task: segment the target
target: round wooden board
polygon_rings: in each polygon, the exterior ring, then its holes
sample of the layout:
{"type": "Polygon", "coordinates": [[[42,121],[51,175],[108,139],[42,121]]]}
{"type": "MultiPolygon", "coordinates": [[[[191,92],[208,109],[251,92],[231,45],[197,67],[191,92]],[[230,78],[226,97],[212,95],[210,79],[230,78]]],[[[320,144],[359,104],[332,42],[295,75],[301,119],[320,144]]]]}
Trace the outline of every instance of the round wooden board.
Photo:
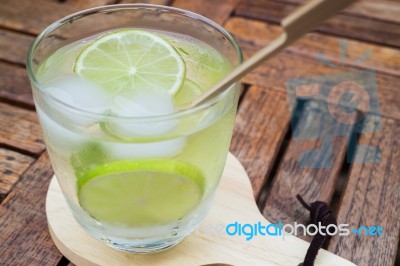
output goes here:
{"type": "MultiPolygon", "coordinates": [[[[74,219],[62,194],[61,190],[55,177],[51,180],[46,201],[46,209],[50,233],[56,245],[63,255],[76,265],[161,265],[165,266],[188,265],[201,265],[217,263],[222,263],[234,265],[280,265],[284,266],[297,265],[303,261],[309,243],[292,236],[279,237],[265,236],[255,236],[251,241],[246,241],[245,236],[228,236],[225,232],[225,226],[236,221],[243,224],[248,223],[252,224],[260,222],[264,225],[270,224],[260,213],[255,203],[251,186],[248,176],[240,163],[233,155],[229,154],[222,178],[212,207],[207,217],[198,230],[171,249],[159,253],[142,255],[120,252],[109,247],[85,233],[74,219]]],[[[345,266],[354,264],[325,250],[321,250],[316,261],[316,265],[330,265],[345,266]]]]}

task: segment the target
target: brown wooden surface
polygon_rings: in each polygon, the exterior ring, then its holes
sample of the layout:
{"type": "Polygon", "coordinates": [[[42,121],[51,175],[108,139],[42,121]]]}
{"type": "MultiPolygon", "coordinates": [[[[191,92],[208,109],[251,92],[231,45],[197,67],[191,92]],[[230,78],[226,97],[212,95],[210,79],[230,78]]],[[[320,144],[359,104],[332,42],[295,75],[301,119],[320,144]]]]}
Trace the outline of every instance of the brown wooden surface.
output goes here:
{"type": "Polygon", "coordinates": [[[20,34],[4,29],[0,29],[0,59],[13,63],[24,65],[26,61],[26,56],[28,52],[29,47],[32,42],[34,38],[32,36],[20,34]],[[14,44],[11,47],[10,44],[14,44]]]}
{"type": "MultiPolygon", "coordinates": [[[[373,45],[367,45],[365,50],[358,50],[358,42],[348,41],[348,54],[351,56],[346,57],[347,64],[343,67],[338,63],[341,62],[339,42],[339,38],[331,37],[327,37],[320,34],[313,33],[306,36],[290,47],[252,72],[244,78],[244,82],[254,85],[272,87],[285,91],[286,83],[289,79],[300,77],[308,77],[345,72],[355,70],[349,66],[356,62],[358,58],[373,45]],[[316,58],[317,52],[323,52],[333,63],[333,67],[327,65],[316,58]],[[335,38],[335,41],[330,41],[329,38],[335,38]],[[314,43],[313,39],[317,39],[314,43]]],[[[378,90],[381,113],[386,116],[400,119],[400,94],[397,87],[400,82],[400,51],[396,49],[385,48],[375,45],[371,57],[373,58],[370,63],[364,63],[364,69],[368,69],[375,70],[374,66],[378,67],[383,64],[391,64],[387,68],[392,69],[389,74],[381,73],[377,73],[378,90]]],[[[280,30],[279,28],[271,24],[238,18],[232,18],[226,24],[226,28],[231,31],[238,41],[244,51],[245,58],[249,56],[268,43],[279,34],[280,30]]]]}
{"type": "MultiPolygon", "coordinates": [[[[360,17],[347,14],[339,14],[330,19],[318,28],[319,31],[330,34],[371,42],[398,47],[400,47],[400,30],[396,23],[376,20],[372,20],[371,18],[360,17]]],[[[235,15],[254,18],[276,23],[280,22],[281,19],[295,9],[297,5],[288,4],[273,0],[250,0],[246,1],[241,1],[236,10],[235,15]]]]}
{"type": "MultiPolygon", "coordinates": [[[[318,200],[330,202],[335,189],[335,185],[347,151],[348,138],[350,137],[351,131],[348,132],[343,136],[339,133],[341,124],[337,123],[331,124],[325,124],[323,128],[319,129],[320,126],[329,114],[323,107],[325,102],[309,101],[304,104],[300,117],[294,126],[292,123],[292,130],[300,132],[296,137],[292,137],[288,146],[272,183],[266,192],[267,196],[263,211],[263,214],[273,222],[293,223],[296,221],[300,223],[306,224],[309,218],[309,212],[299,204],[296,198],[297,193],[310,202],[318,200]],[[328,164],[332,161],[332,167],[318,166],[312,168],[309,166],[305,167],[299,164],[299,158],[303,153],[312,150],[318,151],[317,156],[308,158],[307,163],[314,164],[328,164]],[[316,139],[312,133],[319,131],[320,137],[316,139]],[[329,146],[329,142],[332,146],[332,153],[329,152],[329,146]]],[[[350,125],[358,117],[354,114],[348,120],[350,125]]]]}
{"type": "MultiPolygon", "coordinates": [[[[392,258],[396,256],[397,245],[399,242],[400,214],[400,141],[399,137],[400,131],[400,122],[385,118],[382,122],[382,129],[375,132],[363,135],[358,142],[361,144],[367,144],[377,147],[381,150],[382,155],[379,163],[357,164],[353,164],[348,179],[347,185],[343,193],[342,202],[340,205],[337,218],[339,223],[347,223],[352,227],[358,227],[362,225],[380,225],[385,229],[384,236],[378,237],[374,237],[362,235],[358,236],[353,235],[346,237],[335,236],[331,241],[328,249],[349,259],[359,265],[390,265],[394,263],[392,258]]],[[[372,153],[367,154],[358,152],[358,156],[369,157],[373,157],[372,153]]]]}
{"type": "MultiPolygon", "coordinates": [[[[366,18],[376,20],[399,23],[400,22],[400,18],[398,15],[400,11],[400,7],[396,1],[390,0],[382,0],[378,1],[374,0],[365,0],[356,2],[341,12],[343,14],[350,14],[354,16],[366,18]]],[[[305,0],[275,0],[278,2],[294,4],[296,5],[305,3],[305,0]]]]}
{"type": "Polygon", "coordinates": [[[34,104],[28,77],[25,69],[12,64],[6,63],[0,61],[0,82],[1,86],[0,91],[0,99],[6,102],[15,103],[33,107],[34,104]]]}
{"type": "Polygon", "coordinates": [[[220,24],[223,24],[233,11],[239,0],[208,0],[196,1],[178,0],[173,1],[173,6],[191,11],[207,17],[211,19],[220,24]]]}
{"type": "MultiPolygon", "coordinates": [[[[366,60],[360,62],[358,66],[364,69],[370,69],[387,74],[400,76],[400,51],[398,49],[375,45],[355,40],[346,40],[346,59],[342,62],[340,47],[340,37],[317,33],[309,33],[294,44],[288,47],[286,51],[312,59],[316,59],[319,52],[321,52],[333,63],[337,66],[344,65],[348,67],[356,63],[366,52],[370,52],[371,56],[366,60]]],[[[225,26],[239,41],[251,44],[255,49],[259,49],[270,42],[280,34],[281,28],[277,25],[266,22],[243,18],[233,17],[227,22],[225,26]]]]}
{"type": "Polygon", "coordinates": [[[172,1],[168,0],[120,0],[122,1],[117,1],[117,3],[122,4],[142,3],[151,4],[163,5],[167,5],[172,1]]]}
{"type": "Polygon", "coordinates": [[[0,201],[10,192],[14,185],[19,179],[19,178],[30,164],[35,160],[28,156],[6,149],[0,148],[0,167],[1,171],[0,184],[0,201]]]}
{"type": "Polygon", "coordinates": [[[252,86],[247,91],[242,101],[237,115],[235,128],[232,141],[231,150],[237,157],[245,167],[252,182],[255,197],[258,198],[270,172],[279,149],[284,139],[286,132],[289,127],[289,117],[287,101],[284,93],[267,88],[252,86]]]}
{"type": "Polygon", "coordinates": [[[48,232],[45,211],[45,198],[48,185],[53,174],[47,154],[46,152],[21,176],[20,180],[12,191],[0,205],[0,229],[1,227],[0,241],[2,244],[0,250],[0,265],[57,265],[62,256],[54,245],[48,232]]]}
{"type": "MultiPolygon", "coordinates": [[[[395,261],[398,250],[400,223],[400,189],[399,156],[400,144],[398,138],[400,131],[400,0],[362,0],[335,16],[317,30],[308,34],[243,79],[246,89],[242,96],[231,146],[231,150],[241,161],[249,174],[256,199],[263,214],[272,221],[297,222],[307,222],[307,214],[293,197],[299,192],[308,200],[325,200],[333,207],[337,214],[338,221],[356,227],[362,225],[381,225],[387,234],[381,237],[352,236],[332,238],[327,249],[360,265],[400,265],[400,260],[395,261]],[[334,162],[331,169],[302,169],[298,167],[298,155],[314,147],[321,147],[321,139],[294,140],[286,91],[286,82],[292,78],[334,74],[358,70],[369,70],[376,73],[380,110],[382,117],[382,130],[372,133],[360,134],[357,142],[379,146],[382,151],[381,162],[376,164],[345,164],[346,136],[333,139],[334,162]],[[346,57],[342,63],[340,42],[347,42],[346,57]],[[323,54],[332,64],[323,63],[318,54],[323,54]],[[371,53],[365,60],[357,61],[366,53],[371,53]]],[[[0,225],[0,265],[68,265],[67,261],[54,246],[49,235],[43,205],[48,182],[52,173],[35,112],[28,78],[24,67],[26,55],[33,38],[49,24],[69,14],[85,8],[106,4],[140,2],[135,0],[37,0],[33,1],[17,0],[2,0],[0,6],[0,225]]],[[[280,19],[306,0],[215,0],[193,1],[171,0],[149,0],[143,2],[169,5],[186,9],[199,13],[221,24],[236,37],[244,51],[245,59],[272,40],[281,32],[279,25],[280,19]]],[[[297,115],[310,123],[307,128],[311,131],[321,112],[306,112],[307,108],[300,108],[297,115]]],[[[324,130],[335,131],[334,127],[327,126],[324,130]]],[[[314,106],[312,102],[306,102],[304,106],[314,106]]]]}
{"type": "Polygon", "coordinates": [[[0,25],[4,28],[20,31],[35,35],[42,31],[47,26],[59,19],[65,16],[87,8],[103,5],[108,3],[112,4],[117,2],[117,0],[70,0],[63,1],[51,0],[19,1],[11,0],[2,0],[0,12],[0,25]]]}
{"type": "Polygon", "coordinates": [[[41,130],[35,112],[21,109],[8,104],[0,103],[0,122],[1,126],[0,137],[0,145],[8,147],[13,147],[34,154],[39,154],[44,151],[44,144],[42,138],[41,130]]]}

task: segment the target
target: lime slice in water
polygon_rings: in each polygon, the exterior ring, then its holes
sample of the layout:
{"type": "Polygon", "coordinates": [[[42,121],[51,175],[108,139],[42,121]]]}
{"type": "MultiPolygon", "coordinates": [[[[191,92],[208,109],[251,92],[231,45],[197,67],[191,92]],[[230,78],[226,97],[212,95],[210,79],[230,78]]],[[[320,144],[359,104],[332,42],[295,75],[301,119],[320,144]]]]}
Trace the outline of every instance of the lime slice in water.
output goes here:
{"type": "Polygon", "coordinates": [[[99,84],[111,92],[118,92],[122,90],[144,91],[151,90],[158,90],[165,91],[173,95],[178,91],[184,81],[185,73],[185,65],[179,53],[166,41],[162,38],[146,31],[138,30],[118,30],[102,36],[90,44],[81,52],[76,61],[74,67],[74,72],[83,77],[99,84]]]}
{"type": "Polygon", "coordinates": [[[179,220],[195,208],[201,199],[204,188],[204,176],[198,168],[188,163],[174,160],[160,159],[151,159],[147,160],[121,161],[101,165],[88,171],[85,175],[78,179],[78,193],[81,206],[95,219],[116,225],[131,226],[147,226],[167,223],[179,220]]]}

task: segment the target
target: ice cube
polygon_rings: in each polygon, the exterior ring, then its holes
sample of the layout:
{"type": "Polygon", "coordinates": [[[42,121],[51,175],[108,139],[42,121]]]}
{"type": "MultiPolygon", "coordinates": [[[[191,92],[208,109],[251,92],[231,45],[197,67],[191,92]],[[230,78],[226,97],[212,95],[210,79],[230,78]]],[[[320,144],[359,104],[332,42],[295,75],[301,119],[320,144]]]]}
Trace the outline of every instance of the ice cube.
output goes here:
{"type": "MultiPolygon", "coordinates": [[[[172,98],[168,93],[160,92],[149,92],[145,93],[128,94],[126,92],[115,97],[111,106],[111,113],[120,117],[148,117],[169,114],[175,112],[175,107],[172,98]]],[[[159,136],[167,133],[174,129],[178,124],[178,119],[171,119],[159,121],[152,121],[145,119],[142,121],[117,120],[112,120],[107,123],[108,129],[116,135],[126,138],[131,138],[141,136],[149,136],[147,137],[159,136]]]]}
{"type": "Polygon", "coordinates": [[[44,112],[40,106],[37,106],[36,109],[41,124],[43,129],[43,133],[48,144],[50,150],[56,150],[58,154],[68,155],[75,149],[81,145],[87,140],[82,136],[74,132],[59,124],[51,118],[44,112]]]}
{"type": "MultiPolygon", "coordinates": [[[[93,83],[76,76],[71,75],[53,80],[45,84],[47,92],[55,98],[64,103],[75,108],[95,114],[105,114],[109,110],[112,98],[111,93],[93,83]]],[[[82,126],[87,126],[94,123],[98,120],[95,116],[76,112],[71,112],[61,108],[54,107],[57,111],[62,113],[65,117],[69,118],[70,122],[82,126]]]]}
{"type": "Polygon", "coordinates": [[[131,159],[148,158],[167,157],[171,157],[176,155],[182,151],[186,143],[186,138],[182,137],[178,138],[156,142],[148,143],[114,143],[110,142],[106,144],[106,148],[110,153],[112,158],[119,159],[124,159],[126,160],[131,159]]]}

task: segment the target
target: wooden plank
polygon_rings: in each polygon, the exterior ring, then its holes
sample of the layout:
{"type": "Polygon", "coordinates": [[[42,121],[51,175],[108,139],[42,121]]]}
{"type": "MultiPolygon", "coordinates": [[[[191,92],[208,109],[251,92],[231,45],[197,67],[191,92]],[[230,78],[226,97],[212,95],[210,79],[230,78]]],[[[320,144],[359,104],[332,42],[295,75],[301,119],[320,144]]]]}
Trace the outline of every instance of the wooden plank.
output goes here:
{"type": "Polygon", "coordinates": [[[2,6],[0,10],[0,24],[3,27],[25,32],[33,34],[37,34],[53,22],[76,10],[67,5],[63,6],[56,2],[44,0],[32,1],[28,1],[2,0],[2,6]],[[21,19],[22,16],[25,19],[21,19]]]}
{"type": "Polygon", "coordinates": [[[83,9],[100,6],[104,5],[115,4],[146,4],[165,5],[169,5],[172,0],[84,0],[86,1],[78,0],[67,0],[62,3],[64,4],[83,9]]]}
{"type": "Polygon", "coordinates": [[[30,85],[29,80],[27,76],[26,69],[13,65],[2,62],[0,62],[0,98],[6,101],[17,102],[33,107],[34,104],[30,85]]]}
{"type": "Polygon", "coordinates": [[[2,27],[25,32],[32,34],[38,34],[50,24],[63,17],[76,12],[82,9],[100,5],[110,2],[109,0],[89,1],[90,2],[82,1],[74,1],[70,4],[56,1],[42,0],[29,1],[17,0],[2,0],[0,11],[0,24],[2,27]]]}
{"type": "Polygon", "coordinates": [[[374,19],[389,22],[396,23],[400,23],[400,3],[392,1],[380,0],[381,1],[371,0],[363,0],[356,3],[345,10],[344,9],[344,13],[362,17],[374,19]]]}
{"type": "Polygon", "coordinates": [[[19,179],[20,176],[28,167],[34,160],[34,159],[28,156],[12,151],[6,149],[0,148],[0,202],[11,190],[14,185],[19,179]]]}
{"type": "Polygon", "coordinates": [[[1,230],[0,239],[1,244],[0,253],[0,265],[57,265],[62,256],[54,245],[50,237],[47,226],[45,211],[45,201],[46,193],[50,179],[53,174],[47,154],[43,154],[21,177],[21,179],[0,206],[0,226],[1,230]]]}
{"type": "MultiPolygon", "coordinates": [[[[258,69],[251,73],[243,79],[244,82],[255,85],[264,86],[267,84],[271,87],[284,91],[287,81],[293,78],[300,77],[308,77],[349,72],[354,71],[354,69],[342,68],[330,68],[318,61],[290,54],[281,54],[263,65],[258,69]]],[[[400,100],[400,96],[397,85],[400,81],[400,79],[379,74],[377,76],[378,95],[380,107],[380,111],[382,115],[396,119],[400,119],[400,107],[398,103],[400,100]]]]}
{"type": "MultiPolygon", "coordinates": [[[[400,77],[400,50],[392,48],[362,42],[353,40],[346,40],[345,60],[343,61],[341,54],[341,39],[337,37],[316,33],[309,33],[285,50],[293,53],[298,54],[311,58],[316,58],[318,53],[323,53],[325,57],[338,66],[342,65],[351,66],[361,59],[366,53],[370,53],[370,57],[363,60],[357,65],[361,68],[370,69],[400,77]]],[[[239,41],[250,42],[258,49],[268,44],[279,35],[282,31],[281,27],[273,24],[243,18],[233,17],[227,21],[225,28],[229,30],[239,41]]]]}
{"type": "Polygon", "coordinates": [[[240,161],[244,166],[247,172],[250,177],[255,197],[258,199],[263,186],[267,180],[266,179],[272,168],[275,159],[288,128],[289,124],[289,111],[285,94],[268,88],[253,86],[249,88],[242,101],[236,119],[234,132],[230,150],[240,161]]]}
{"type": "Polygon", "coordinates": [[[9,147],[13,147],[35,154],[40,154],[45,148],[40,127],[35,112],[18,108],[8,104],[0,103],[0,145],[4,145],[9,147]]]}
{"type": "MultiPolygon", "coordinates": [[[[356,17],[346,14],[337,14],[318,28],[318,31],[354,39],[392,46],[400,47],[400,25],[398,24],[372,20],[361,17],[356,17]]],[[[293,11],[297,7],[294,5],[290,5],[273,1],[274,0],[246,0],[239,3],[236,9],[236,15],[259,19],[275,23],[279,23],[282,18],[293,11]]]]}
{"type": "Polygon", "coordinates": [[[159,5],[169,5],[172,0],[122,0],[117,3],[123,4],[138,3],[154,4],[159,5]]]}
{"type": "Polygon", "coordinates": [[[24,65],[25,63],[28,52],[30,46],[33,41],[33,37],[28,35],[20,34],[6,30],[0,28],[0,59],[14,63],[24,65]]]}
{"type": "Polygon", "coordinates": [[[356,112],[347,118],[346,122],[349,126],[344,128],[343,124],[335,122],[334,118],[330,112],[326,109],[326,103],[317,101],[306,101],[301,109],[294,109],[293,113],[296,117],[295,126],[291,125],[293,134],[287,149],[280,163],[279,167],[270,187],[266,193],[267,197],[263,211],[264,216],[271,221],[276,222],[282,221],[284,224],[296,222],[306,224],[309,220],[309,211],[302,207],[296,198],[297,193],[301,195],[309,202],[319,200],[330,202],[335,188],[335,184],[339,175],[347,150],[347,142],[353,128],[352,126],[356,119],[356,112]]]}
{"type": "MultiPolygon", "coordinates": [[[[352,233],[348,236],[335,236],[331,241],[329,245],[329,250],[352,261],[358,265],[395,265],[396,251],[399,239],[400,227],[400,221],[399,217],[400,209],[400,141],[398,137],[400,133],[400,122],[389,119],[382,119],[382,129],[372,133],[361,135],[359,143],[381,149],[380,163],[363,163],[353,164],[349,175],[347,184],[343,193],[337,216],[338,223],[344,223],[349,224],[350,230],[362,226],[376,226],[380,225],[383,229],[383,236],[366,236],[364,231],[362,235],[357,236],[352,233]]],[[[374,158],[373,153],[365,153],[357,150],[356,154],[362,158],[374,158]]]]}
{"type": "Polygon", "coordinates": [[[197,1],[177,0],[173,0],[173,6],[191,11],[197,13],[213,20],[219,24],[223,25],[224,23],[229,17],[235,8],[239,0],[207,0],[197,1]]]}
{"type": "Polygon", "coordinates": [[[105,5],[118,3],[118,0],[83,0],[85,1],[79,0],[65,0],[63,1],[59,1],[61,4],[65,5],[72,6],[75,8],[84,9],[94,7],[101,6],[105,5]]]}
{"type": "MultiPolygon", "coordinates": [[[[288,80],[299,77],[309,77],[332,74],[345,73],[357,70],[357,69],[346,67],[331,67],[319,60],[311,58],[305,57],[301,54],[296,54],[289,51],[285,50],[243,78],[243,81],[248,84],[260,86],[266,86],[280,90],[285,91],[286,83],[288,80]]],[[[400,119],[400,95],[397,88],[400,82],[400,78],[380,73],[377,73],[376,77],[378,89],[378,95],[380,106],[380,111],[382,115],[396,119],[400,119]]],[[[262,47],[254,39],[256,35],[251,30],[250,24],[247,30],[248,37],[243,33],[237,38],[246,58],[253,54],[262,47]]],[[[266,27],[264,31],[260,31],[258,36],[261,36],[270,27],[266,27]]],[[[236,32],[234,36],[239,36],[236,32]]],[[[231,30],[234,28],[228,28],[231,30]]]]}
{"type": "MultiPolygon", "coordinates": [[[[360,17],[388,22],[395,23],[400,23],[400,15],[399,17],[400,9],[400,4],[399,2],[383,0],[375,1],[377,0],[364,0],[356,2],[341,12],[342,13],[360,17]]],[[[298,5],[303,4],[308,1],[302,0],[274,0],[280,2],[294,4],[298,5]]]]}

